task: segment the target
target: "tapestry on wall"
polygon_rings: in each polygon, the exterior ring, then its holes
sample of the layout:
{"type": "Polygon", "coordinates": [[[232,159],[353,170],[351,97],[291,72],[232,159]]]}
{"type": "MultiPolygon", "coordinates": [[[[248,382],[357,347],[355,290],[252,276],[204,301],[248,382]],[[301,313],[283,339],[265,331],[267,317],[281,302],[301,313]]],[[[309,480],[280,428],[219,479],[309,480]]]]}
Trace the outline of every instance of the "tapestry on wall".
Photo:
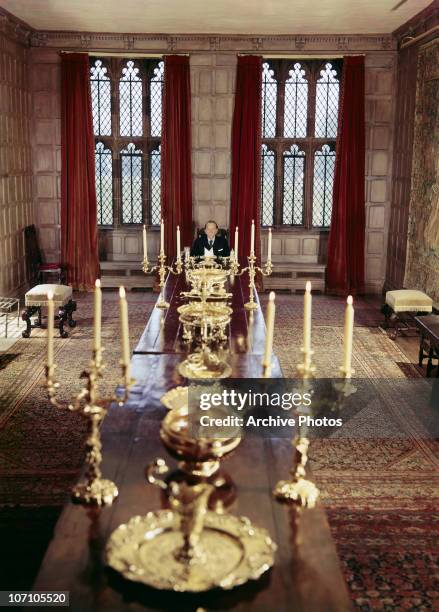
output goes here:
{"type": "Polygon", "coordinates": [[[407,261],[404,286],[423,290],[435,300],[439,300],[439,39],[437,39],[420,49],[418,59],[418,68],[412,172],[412,180],[409,217],[407,261]]]}

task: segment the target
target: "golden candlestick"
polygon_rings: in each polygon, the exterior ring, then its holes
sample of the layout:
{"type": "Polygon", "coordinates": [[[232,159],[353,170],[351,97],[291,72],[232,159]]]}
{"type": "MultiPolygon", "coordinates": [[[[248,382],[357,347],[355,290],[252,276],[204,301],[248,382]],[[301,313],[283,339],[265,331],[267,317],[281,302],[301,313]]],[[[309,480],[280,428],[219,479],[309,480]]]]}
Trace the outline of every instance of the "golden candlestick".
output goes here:
{"type": "Polygon", "coordinates": [[[259,307],[254,300],[255,283],[254,280],[257,272],[260,272],[264,276],[271,276],[273,269],[271,258],[267,260],[263,267],[255,266],[256,256],[251,253],[248,257],[248,266],[239,270],[239,262],[235,258],[231,263],[230,270],[230,274],[236,276],[240,276],[247,271],[249,275],[249,301],[243,306],[248,310],[255,310],[259,307]]]}
{"type": "Polygon", "coordinates": [[[102,460],[102,446],[100,436],[100,426],[106,414],[111,403],[116,402],[121,406],[128,398],[130,389],[134,382],[129,376],[129,365],[121,361],[122,375],[124,390],[123,395],[116,395],[105,398],[100,397],[99,390],[99,381],[102,377],[102,371],[104,367],[102,360],[102,348],[93,349],[92,358],[89,368],[81,373],[80,377],[85,379],[86,383],[73,402],[69,404],[60,402],[57,398],[57,392],[59,385],[54,376],[55,364],[47,364],[46,369],[46,386],[50,402],[55,407],[79,413],[88,420],[88,433],[86,443],[86,461],[85,480],[77,484],[72,490],[72,501],[85,505],[98,506],[111,505],[118,495],[117,485],[110,480],[102,478],[101,464],[102,460]]]}
{"type": "Polygon", "coordinates": [[[165,309],[169,308],[169,303],[163,298],[163,291],[165,283],[166,272],[176,275],[180,274],[183,269],[183,263],[181,257],[177,257],[174,270],[174,264],[170,265],[166,265],[166,254],[161,250],[158,256],[158,261],[157,265],[150,267],[150,265],[147,256],[144,257],[142,261],[142,271],[146,274],[148,274],[158,270],[159,276],[160,297],[156,307],[158,308],[165,309]]]}

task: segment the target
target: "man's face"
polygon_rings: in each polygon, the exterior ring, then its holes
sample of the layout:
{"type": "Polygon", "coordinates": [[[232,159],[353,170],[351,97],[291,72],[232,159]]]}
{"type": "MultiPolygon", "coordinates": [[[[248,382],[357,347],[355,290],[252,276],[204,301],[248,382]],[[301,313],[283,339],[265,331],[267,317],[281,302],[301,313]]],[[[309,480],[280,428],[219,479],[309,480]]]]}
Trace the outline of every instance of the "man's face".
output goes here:
{"type": "Polygon", "coordinates": [[[207,223],[205,230],[208,240],[210,240],[214,239],[215,235],[216,235],[218,230],[215,224],[213,223],[207,223]]]}

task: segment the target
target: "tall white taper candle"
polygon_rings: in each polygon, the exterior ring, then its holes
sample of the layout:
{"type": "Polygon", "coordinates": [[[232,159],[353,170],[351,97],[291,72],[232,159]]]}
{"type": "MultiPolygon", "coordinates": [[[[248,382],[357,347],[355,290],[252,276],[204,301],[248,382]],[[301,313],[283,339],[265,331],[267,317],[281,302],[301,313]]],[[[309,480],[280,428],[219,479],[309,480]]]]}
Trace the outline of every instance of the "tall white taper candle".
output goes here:
{"type": "Polygon", "coordinates": [[[145,260],[147,260],[147,238],[146,227],[147,226],[143,225],[143,255],[145,260]]]}
{"type": "Polygon", "coordinates": [[[94,350],[99,350],[101,347],[101,326],[102,304],[102,300],[101,283],[99,279],[96,279],[95,283],[94,300],[94,337],[93,346],[94,350]]]}
{"type": "Polygon", "coordinates": [[[252,220],[251,231],[251,240],[250,255],[254,255],[255,237],[255,227],[254,220],[252,220]]]}
{"type": "Polygon", "coordinates": [[[267,261],[270,262],[271,262],[272,247],[272,230],[273,229],[269,228],[268,235],[268,246],[267,261]]]}
{"type": "Polygon", "coordinates": [[[54,349],[53,343],[54,321],[54,303],[53,298],[54,296],[53,291],[49,290],[47,295],[48,297],[47,322],[47,366],[50,367],[53,365],[53,361],[54,349]]]}
{"type": "Polygon", "coordinates": [[[164,221],[162,218],[161,222],[160,239],[160,254],[164,254],[164,221]]]}
{"type": "Polygon", "coordinates": [[[180,261],[181,261],[181,247],[180,232],[180,228],[181,227],[177,226],[177,260],[180,261]]]}
{"type": "Polygon", "coordinates": [[[130,361],[129,329],[128,316],[128,311],[125,288],[122,285],[119,290],[120,302],[120,319],[121,341],[121,345],[122,361],[123,365],[129,367],[130,361]]]}
{"type": "Polygon", "coordinates": [[[303,342],[304,356],[305,362],[309,362],[311,358],[310,354],[311,348],[311,321],[312,303],[311,286],[311,282],[307,280],[306,285],[304,299],[304,317],[303,338],[303,342]]]}
{"type": "Polygon", "coordinates": [[[275,293],[270,291],[269,298],[266,313],[266,334],[264,354],[263,361],[263,365],[266,369],[266,374],[271,375],[271,358],[273,342],[274,331],[275,311],[275,293]]]}
{"type": "Polygon", "coordinates": [[[238,251],[238,237],[239,239],[238,225],[235,229],[235,235],[234,246],[235,260],[238,261],[238,256],[239,258],[238,251]]]}
{"type": "Polygon", "coordinates": [[[344,342],[344,352],[343,367],[344,373],[346,378],[351,378],[352,368],[351,369],[352,361],[353,328],[354,322],[354,315],[353,300],[352,296],[348,296],[347,300],[347,304],[345,312],[345,319],[344,342]]]}

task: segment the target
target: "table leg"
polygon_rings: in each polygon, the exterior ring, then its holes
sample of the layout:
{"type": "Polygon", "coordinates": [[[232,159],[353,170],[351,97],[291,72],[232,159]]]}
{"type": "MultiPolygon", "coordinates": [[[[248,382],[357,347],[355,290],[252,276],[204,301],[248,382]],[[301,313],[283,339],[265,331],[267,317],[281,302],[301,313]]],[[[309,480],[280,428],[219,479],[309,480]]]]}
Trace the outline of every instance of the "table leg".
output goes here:
{"type": "Polygon", "coordinates": [[[8,336],[8,313],[5,313],[5,338],[9,337],[8,336]]]}
{"type": "Polygon", "coordinates": [[[428,356],[427,370],[426,375],[428,377],[430,377],[431,371],[433,366],[432,363],[433,352],[433,348],[430,348],[428,356]]]}
{"type": "Polygon", "coordinates": [[[420,337],[420,341],[419,354],[418,363],[421,368],[423,364],[424,353],[423,348],[424,337],[421,333],[420,337]]]}

